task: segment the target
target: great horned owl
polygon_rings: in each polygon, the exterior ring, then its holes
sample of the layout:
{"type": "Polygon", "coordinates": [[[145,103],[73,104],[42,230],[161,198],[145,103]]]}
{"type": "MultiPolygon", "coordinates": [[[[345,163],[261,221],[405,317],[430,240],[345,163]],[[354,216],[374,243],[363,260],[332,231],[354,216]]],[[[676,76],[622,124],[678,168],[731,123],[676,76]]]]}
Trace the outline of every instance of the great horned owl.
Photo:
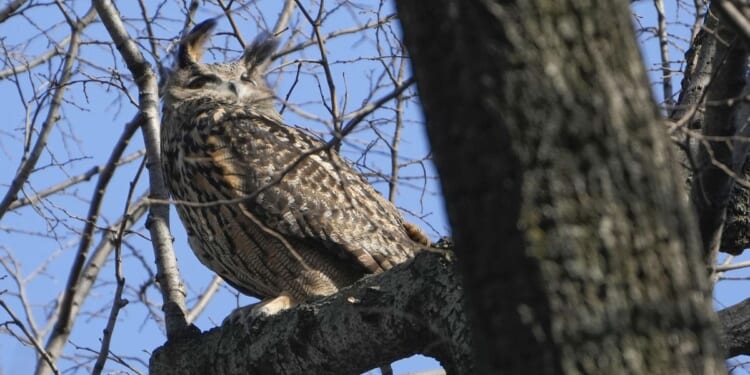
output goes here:
{"type": "Polygon", "coordinates": [[[395,207],[374,190],[337,152],[306,133],[284,125],[274,106],[274,95],[265,83],[264,74],[277,43],[273,37],[260,37],[247,48],[239,61],[213,64],[200,63],[203,47],[216,21],[210,20],[196,26],[181,42],[174,67],[163,89],[162,148],[163,171],[181,219],[187,230],[189,243],[200,261],[241,292],[265,300],[254,308],[253,315],[270,314],[320,296],[330,295],[368,273],[379,273],[411,258],[428,240],[416,227],[405,222],[395,207]]]}

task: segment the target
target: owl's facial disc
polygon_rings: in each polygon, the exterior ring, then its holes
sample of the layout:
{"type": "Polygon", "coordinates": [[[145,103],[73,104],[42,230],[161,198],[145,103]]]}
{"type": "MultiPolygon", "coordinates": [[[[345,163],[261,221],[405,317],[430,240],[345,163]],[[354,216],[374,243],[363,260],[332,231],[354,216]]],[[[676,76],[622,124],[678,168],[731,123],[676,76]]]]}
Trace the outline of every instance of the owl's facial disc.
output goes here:
{"type": "Polygon", "coordinates": [[[232,96],[234,96],[238,99],[242,100],[248,98],[253,95],[254,91],[252,85],[246,82],[240,81],[236,81],[232,80],[232,81],[221,82],[223,83],[216,89],[225,92],[232,96]]]}

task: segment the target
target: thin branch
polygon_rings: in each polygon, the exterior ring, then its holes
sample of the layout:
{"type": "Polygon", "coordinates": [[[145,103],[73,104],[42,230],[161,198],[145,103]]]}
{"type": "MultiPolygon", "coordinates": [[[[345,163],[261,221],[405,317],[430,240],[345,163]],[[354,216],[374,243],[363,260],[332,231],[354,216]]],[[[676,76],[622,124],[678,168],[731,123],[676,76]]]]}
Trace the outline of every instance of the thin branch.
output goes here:
{"type": "MultiPolygon", "coordinates": [[[[146,124],[142,127],[147,153],[151,197],[157,200],[167,200],[169,195],[161,169],[160,130],[158,85],[155,73],[143,56],[137,45],[127,31],[117,10],[111,0],[94,0],[95,6],[107,30],[134,77],[139,91],[139,108],[146,124]]],[[[172,244],[172,238],[169,228],[169,207],[165,205],[153,205],[151,210],[147,226],[150,232],[157,265],[157,276],[162,294],[167,334],[168,339],[173,339],[187,333],[188,326],[185,315],[185,294],[172,244]]]]}
{"type": "MultiPolygon", "coordinates": [[[[399,180],[399,172],[400,168],[398,160],[399,156],[399,151],[401,132],[403,128],[404,102],[404,98],[400,95],[396,97],[396,109],[395,114],[396,118],[394,131],[392,141],[389,147],[391,154],[391,173],[388,181],[389,187],[389,200],[395,203],[397,195],[397,188],[399,180]]],[[[401,58],[396,85],[399,86],[405,74],[406,66],[406,60],[401,58]]]]}
{"type": "Polygon", "coordinates": [[[218,289],[221,284],[222,280],[220,276],[215,275],[205,290],[201,295],[198,300],[188,312],[187,317],[188,323],[193,323],[197,318],[203,311],[218,290],[218,289]]]}
{"type": "MultiPolygon", "coordinates": [[[[325,40],[329,40],[337,37],[359,33],[365,30],[378,27],[382,25],[393,21],[396,19],[396,15],[391,15],[363,25],[350,28],[333,31],[327,34],[322,38],[325,40]]],[[[280,51],[272,56],[274,60],[278,58],[304,49],[312,45],[318,44],[316,40],[308,40],[280,51]]]]}
{"type": "Polygon", "coordinates": [[[19,8],[28,0],[14,0],[7,4],[4,8],[0,9],[0,24],[6,20],[19,8]]]}
{"type": "Polygon", "coordinates": [[[293,0],[285,0],[284,5],[276,23],[273,28],[272,33],[274,36],[278,36],[284,29],[286,29],[294,7],[295,1],[293,0]]]}
{"type": "Polygon", "coordinates": [[[656,10],[658,23],[657,30],[657,34],[659,42],[662,71],[662,85],[665,107],[670,108],[674,104],[672,82],[672,75],[669,56],[669,43],[667,31],[667,24],[666,20],[663,0],[654,0],[654,5],[656,10]]]}
{"type": "Polygon", "coordinates": [[[322,11],[323,1],[320,2],[320,10],[318,17],[314,20],[300,2],[300,0],[294,0],[300,10],[313,28],[320,54],[320,63],[323,68],[325,75],[330,97],[330,105],[329,110],[332,116],[332,122],[335,135],[341,131],[341,124],[339,114],[335,82],[334,82],[329,64],[325,47],[325,39],[321,36],[320,29],[320,22],[322,11]]]}
{"type": "Polygon", "coordinates": [[[243,49],[246,47],[246,44],[243,37],[241,32],[234,19],[231,9],[231,0],[229,5],[225,5],[222,0],[217,0],[218,5],[220,6],[229,22],[233,30],[233,35],[239,42],[243,49]]]}
{"type": "Polygon", "coordinates": [[[47,61],[54,56],[62,53],[61,49],[67,45],[70,40],[70,35],[61,40],[58,45],[43,53],[32,60],[23,62],[21,66],[15,66],[9,60],[8,63],[10,67],[0,71],[0,81],[7,78],[29,70],[47,61]]]}
{"type": "Polygon", "coordinates": [[[696,37],[700,31],[704,16],[705,16],[705,4],[703,0],[694,0],[694,18],[693,23],[691,29],[691,36],[689,42],[691,46],[694,42],[696,37]]]}
{"type": "MultiPolygon", "coordinates": [[[[81,34],[86,23],[82,23],[70,25],[72,31],[71,40],[61,69],[62,74],[58,81],[52,84],[55,88],[51,103],[45,119],[36,141],[32,149],[27,158],[22,161],[20,166],[6,193],[0,203],[0,220],[2,220],[10,205],[15,199],[22,186],[26,183],[37,162],[43,151],[46,147],[48,139],[53,129],[59,118],[59,111],[62,104],[65,92],[68,86],[67,82],[72,78],[74,61],[78,58],[81,34]]],[[[95,17],[95,12],[89,11],[83,20],[95,17]]]]}
{"type": "MultiPolygon", "coordinates": [[[[53,358],[57,359],[61,353],[69,335],[74,322],[72,311],[76,304],[75,297],[80,296],[77,292],[80,285],[80,278],[86,262],[94,233],[105,191],[116,169],[117,163],[122,156],[136,130],[144,123],[144,119],[139,113],[131,122],[127,124],[120,138],[113,149],[107,162],[98,179],[91,202],[77,251],[75,259],[68,277],[67,284],[61,303],[54,330],[47,343],[46,348],[51,354],[53,358]]],[[[37,375],[44,374],[44,366],[37,367],[37,375]]]]}
{"type": "MultiPolygon", "coordinates": [[[[35,204],[46,197],[62,191],[74,185],[84,181],[89,181],[94,176],[100,173],[106,168],[107,164],[103,164],[91,168],[82,174],[70,178],[56,185],[50,187],[30,197],[25,197],[11,203],[9,210],[13,210],[30,204],[35,204]]],[[[145,150],[141,149],[123,158],[117,162],[115,166],[120,166],[131,162],[141,157],[145,154],[145,150]]]]}
{"type": "Polygon", "coordinates": [[[126,202],[120,227],[116,236],[114,248],[115,252],[115,272],[116,288],[112,305],[106,327],[103,333],[102,344],[93,370],[93,374],[100,375],[110,352],[110,345],[119,313],[122,308],[127,305],[128,301],[122,298],[123,291],[125,286],[125,279],[122,272],[122,243],[126,226],[128,221],[128,213],[135,188],[143,170],[144,163],[142,163],[138,170],[134,179],[131,183],[126,202]]]}
{"type": "Polygon", "coordinates": [[[732,24],[736,27],[739,32],[743,34],[746,39],[750,39],[750,21],[748,21],[747,16],[734,5],[732,1],[726,0],[718,0],[716,2],[718,6],[724,13],[732,24]]]}
{"type": "Polygon", "coordinates": [[[13,323],[20,328],[29,341],[30,341],[42,358],[47,364],[54,373],[59,375],[60,373],[55,364],[55,361],[30,332],[26,328],[20,320],[3,300],[0,300],[0,304],[7,313],[11,318],[13,323]]]}
{"type": "Polygon", "coordinates": [[[721,272],[746,268],[750,267],[750,261],[743,261],[743,262],[724,264],[723,264],[716,266],[716,270],[717,272],[721,272]]]}

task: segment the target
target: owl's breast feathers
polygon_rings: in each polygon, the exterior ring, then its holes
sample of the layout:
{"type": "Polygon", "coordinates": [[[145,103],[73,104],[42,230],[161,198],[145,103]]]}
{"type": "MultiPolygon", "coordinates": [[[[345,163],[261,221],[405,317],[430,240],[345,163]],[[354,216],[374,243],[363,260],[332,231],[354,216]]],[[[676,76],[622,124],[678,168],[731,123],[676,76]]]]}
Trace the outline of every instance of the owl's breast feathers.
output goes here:
{"type": "MultiPolygon", "coordinates": [[[[285,277],[303,279],[298,270],[321,273],[335,284],[345,284],[363,273],[379,273],[412,257],[422,246],[426,237],[404,222],[394,205],[385,199],[357,172],[333,150],[320,141],[299,130],[282,125],[278,113],[262,114],[247,107],[219,106],[199,102],[173,109],[190,113],[165,113],[164,144],[164,169],[175,199],[205,203],[216,201],[226,202],[204,208],[177,205],[181,217],[196,238],[191,243],[207,265],[234,284],[251,283],[251,287],[239,288],[252,294],[272,295],[285,287],[273,278],[285,277]],[[260,283],[225,274],[233,267],[204,257],[216,258],[218,252],[239,254],[250,252],[255,255],[243,255],[249,263],[264,263],[259,266],[248,264],[250,268],[266,267],[288,275],[261,275],[261,271],[248,272],[247,279],[262,279],[260,283]],[[281,256],[285,252],[285,261],[298,264],[274,269],[272,262],[281,256]],[[206,224],[219,226],[225,230],[205,230],[206,224]],[[191,120],[176,126],[175,117],[191,120]],[[243,248],[226,249],[232,246],[243,248]]],[[[336,291],[332,290],[312,294],[329,294],[336,291]]]]}

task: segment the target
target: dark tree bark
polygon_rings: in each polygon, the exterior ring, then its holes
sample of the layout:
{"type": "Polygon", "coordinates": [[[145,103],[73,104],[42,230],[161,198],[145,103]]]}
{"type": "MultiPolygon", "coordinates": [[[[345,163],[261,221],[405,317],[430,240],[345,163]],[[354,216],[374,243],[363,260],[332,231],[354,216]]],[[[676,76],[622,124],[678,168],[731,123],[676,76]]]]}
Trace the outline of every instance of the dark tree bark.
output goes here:
{"type": "Polygon", "coordinates": [[[687,66],[682,84],[681,94],[676,109],[669,115],[679,126],[673,133],[684,152],[683,164],[687,170],[686,175],[690,181],[690,199],[698,218],[698,227],[702,240],[706,265],[715,265],[717,251],[721,250],[737,254],[748,245],[748,221],[747,208],[749,195],[747,189],[735,183],[736,176],[743,176],[743,168],[748,150],[748,143],[732,141],[734,135],[748,135],[745,118],[736,115],[747,111],[747,104],[733,99],[741,96],[745,85],[747,50],[744,42],[718,9],[718,5],[713,2],[705,17],[704,26],[694,40],[686,56],[687,66]]]}
{"type": "Polygon", "coordinates": [[[455,262],[433,252],[422,252],[411,262],[398,266],[386,273],[366,278],[333,296],[268,317],[255,320],[248,330],[238,324],[227,323],[202,334],[169,342],[154,352],[150,365],[150,373],[154,375],[179,374],[215,374],[357,374],[414,354],[421,353],[437,358],[450,374],[474,374],[468,328],[463,310],[463,291],[453,271],[455,262]]]}
{"type": "Polygon", "coordinates": [[[719,315],[722,328],[722,343],[726,352],[728,357],[740,355],[750,355],[750,298],[746,300],[728,308],[719,311],[719,315]]]}
{"type": "Polygon", "coordinates": [[[540,374],[565,373],[720,373],[724,371],[698,233],[693,214],[685,202],[671,152],[650,91],[635,40],[627,1],[596,2],[577,0],[470,1],[444,0],[429,2],[402,0],[397,3],[427,120],[428,132],[441,180],[461,266],[481,374],[517,373],[540,374]]]}

